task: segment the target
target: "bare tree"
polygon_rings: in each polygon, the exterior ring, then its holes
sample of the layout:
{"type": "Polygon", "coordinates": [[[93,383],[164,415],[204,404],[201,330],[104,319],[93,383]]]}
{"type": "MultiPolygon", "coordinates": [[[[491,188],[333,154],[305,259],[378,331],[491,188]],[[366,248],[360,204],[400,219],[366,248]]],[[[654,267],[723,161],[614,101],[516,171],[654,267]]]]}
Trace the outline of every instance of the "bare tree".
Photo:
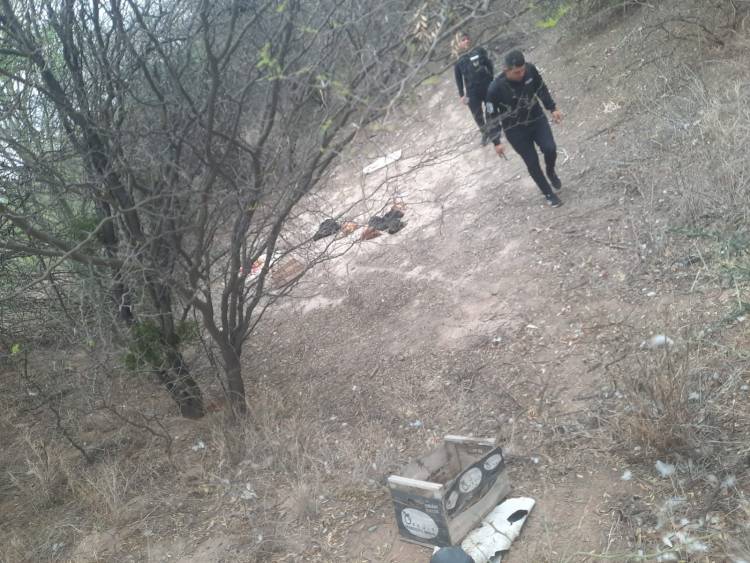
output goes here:
{"type": "Polygon", "coordinates": [[[240,0],[212,2],[111,0],[107,2],[0,0],[0,52],[6,102],[12,90],[22,94],[3,111],[15,120],[2,129],[3,198],[0,202],[0,226],[10,232],[0,248],[50,259],[46,270],[33,281],[45,280],[63,264],[76,261],[108,283],[121,320],[158,349],[148,359],[187,417],[200,417],[204,411],[201,392],[182,358],[179,325],[194,310],[221,356],[225,388],[235,415],[247,411],[241,361],[243,346],[266,309],[285,293],[310,267],[327,256],[325,250],[311,251],[300,270],[272,285],[270,272],[299,247],[309,248],[310,236],[284,232],[302,200],[324,180],[328,169],[361,128],[384,114],[399,96],[442,66],[435,62],[447,55],[447,40],[455,29],[476,15],[484,2],[457,7],[447,0],[393,0],[377,3],[361,0],[240,0]],[[69,225],[77,217],[87,226],[71,236],[69,225]],[[250,276],[251,265],[263,263],[256,275],[250,276]]]}

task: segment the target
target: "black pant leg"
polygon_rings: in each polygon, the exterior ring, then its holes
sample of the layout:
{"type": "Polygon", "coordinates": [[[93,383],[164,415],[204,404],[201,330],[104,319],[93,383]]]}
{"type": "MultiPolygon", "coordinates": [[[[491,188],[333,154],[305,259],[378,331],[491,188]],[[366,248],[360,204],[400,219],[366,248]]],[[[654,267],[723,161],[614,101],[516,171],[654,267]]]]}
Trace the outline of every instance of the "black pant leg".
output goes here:
{"type": "Polygon", "coordinates": [[[474,93],[470,93],[468,97],[469,97],[468,105],[474,119],[481,131],[484,131],[485,121],[483,105],[483,98],[478,95],[474,93]]]}
{"type": "Polygon", "coordinates": [[[516,126],[506,131],[506,137],[511,145],[524,161],[531,176],[543,194],[546,195],[553,193],[551,187],[541,168],[539,159],[535,144],[535,129],[533,125],[525,125],[521,126],[516,126]]]}
{"type": "Polygon", "coordinates": [[[534,142],[538,145],[544,156],[547,173],[554,172],[555,165],[557,157],[557,149],[550,125],[546,117],[543,117],[534,123],[534,142]]]}

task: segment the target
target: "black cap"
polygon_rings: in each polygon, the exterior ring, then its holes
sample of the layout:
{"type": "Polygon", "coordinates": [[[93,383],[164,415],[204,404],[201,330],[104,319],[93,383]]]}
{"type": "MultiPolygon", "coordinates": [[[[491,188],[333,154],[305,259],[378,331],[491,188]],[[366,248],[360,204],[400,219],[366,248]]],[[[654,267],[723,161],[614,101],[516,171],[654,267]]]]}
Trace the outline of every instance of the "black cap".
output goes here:
{"type": "Polygon", "coordinates": [[[523,53],[519,50],[514,50],[505,55],[505,64],[506,68],[511,68],[523,66],[525,63],[525,59],[523,53]]]}
{"type": "Polygon", "coordinates": [[[433,554],[430,560],[430,563],[475,563],[473,558],[468,555],[464,550],[459,547],[443,547],[433,554]]]}

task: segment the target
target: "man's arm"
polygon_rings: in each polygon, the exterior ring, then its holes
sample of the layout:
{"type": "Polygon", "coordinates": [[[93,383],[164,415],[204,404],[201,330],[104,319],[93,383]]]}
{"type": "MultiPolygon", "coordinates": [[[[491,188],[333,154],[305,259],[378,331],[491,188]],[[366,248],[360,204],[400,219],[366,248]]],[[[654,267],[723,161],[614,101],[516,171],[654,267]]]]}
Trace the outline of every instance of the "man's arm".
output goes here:
{"type": "Polygon", "coordinates": [[[556,105],[542,77],[538,70],[534,65],[530,64],[530,69],[534,76],[534,81],[535,93],[547,110],[552,112],[556,110],[556,105]]]}
{"type": "Polygon", "coordinates": [[[507,109],[500,95],[501,90],[498,86],[497,82],[493,81],[488,90],[485,106],[487,117],[487,131],[488,137],[495,146],[501,144],[502,128],[502,123],[501,116],[507,109]]]}
{"type": "Polygon", "coordinates": [[[458,89],[459,95],[462,99],[464,96],[464,85],[463,78],[458,62],[454,66],[454,73],[456,82],[458,89]]]}
{"type": "Polygon", "coordinates": [[[491,78],[494,78],[494,67],[492,62],[486,50],[482,47],[481,52],[483,59],[483,64],[489,72],[491,78]]]}
{"type": "Polygon", "coordinates": [[[541,75],[534,65],[530,65],[535,76],[535,89],[537,97],[540,99],[544,107],[551,112],[553,121],[558,124],[562,122],[562,114],[558,109],[541,75]]]}

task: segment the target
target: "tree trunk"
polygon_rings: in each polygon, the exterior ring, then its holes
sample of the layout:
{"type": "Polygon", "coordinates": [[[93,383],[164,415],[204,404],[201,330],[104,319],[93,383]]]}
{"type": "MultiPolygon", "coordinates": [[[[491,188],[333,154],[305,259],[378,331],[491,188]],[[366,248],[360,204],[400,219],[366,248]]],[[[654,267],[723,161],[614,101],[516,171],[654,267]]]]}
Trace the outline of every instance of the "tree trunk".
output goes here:
{"type": "MultiPolygon", "coordinates": [[[[113,280],[112,291],[113,297],[118,313],[117,318],[130,327],[136,321],[132,311],[128,289],[123,280],[123,275],[119,268],[113,268],[113,280]]],[[[111,220],[105,222],[98,235],[100,243],[104,246],[107,256],[111,258],[116,258],[119,244],[118,238],[115,229],[114,224],[111,220]]],[[[94,192],[96,213],[98,221],[104,221],[111,218],[111,208],[107,203],[100,200],[94,192]]]]}
{"type": "Polygon", "coordinates": [[[242,377],[242,371],[239,354],[232,348],[228,345],[222,345],[222,354],[224,361],[224,367],[226,382],[226,392],[228,396],[228,402],[231,407],[232,414],[236,417],[244,416],[247,412],[247,407],[244,383],[242,377]]]}
{"type": "Polygon", "coordinates": [[[112,291],[116,305],[118,309],[118,319],[129,326],[133,325],[135,322],[135,318],[132,312],[128,289],[126,288],[125,284],[120,281],[120,276],[119,272],[115,272],[115,281],[113,285],[112,291]]]}
{"type": "Polygon", "coordinates": [[[205,414],[205,407],[201,390],[198,384],[190,375],[189,370],[179,350],[180,342],[176,331],[172,310],[170,289],[162,283],[152,283],[150,288],[154,302],[159,312],[159,325],[165,356],[165,366],[159,370],[159,377],[178,405],[182,416],[193,419],[202,418],[205,414]]]}
{"type": "Polygon", "coordinates": [[[183,417],[197,420],[205,415],[205,408],[202,393],[198,384],[190,375],[181,354],[174,349],[167,352],[169,367],[159,371],[159,377],[177,404],[183,417]]]}

